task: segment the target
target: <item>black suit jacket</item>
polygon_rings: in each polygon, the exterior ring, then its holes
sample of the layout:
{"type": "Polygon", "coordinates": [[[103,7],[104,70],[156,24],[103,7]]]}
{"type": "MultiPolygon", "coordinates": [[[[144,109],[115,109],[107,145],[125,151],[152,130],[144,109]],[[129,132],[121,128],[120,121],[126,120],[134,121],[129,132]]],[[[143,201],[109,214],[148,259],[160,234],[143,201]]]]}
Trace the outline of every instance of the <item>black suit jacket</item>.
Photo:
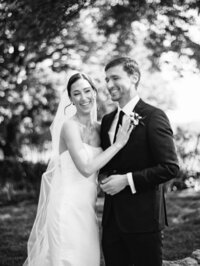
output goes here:
{"type": "MultiPolygon", "coordinates": [[[[136,126],[131,134],[130,139],[122,150],[106,165],[101,170],[99,173],[109,175],[113,173],[118,174],[125,174],[131,171],[136,190],[136,194],[132,194],[130,187],[128,186],[120,192],[113,196],[105,194],[105,200],[102,223],[105,227],[112,209],[116,220],[120,228],[124,232],[149,232],[158,231],[164,228],[167,223],[165,200],[164,196],[163,183],[175,177],[179,170],[177,157],[173,139],[173,134],[167,117],[163,111],[140,100],[135,107],[134,111],[144,118],[143,123],[136,126]]],[[[116,111],[104,116],[102,120],[101,131],[101,145],[104,150],[111,145],[108,133],[116,112],[116,111]]]]}

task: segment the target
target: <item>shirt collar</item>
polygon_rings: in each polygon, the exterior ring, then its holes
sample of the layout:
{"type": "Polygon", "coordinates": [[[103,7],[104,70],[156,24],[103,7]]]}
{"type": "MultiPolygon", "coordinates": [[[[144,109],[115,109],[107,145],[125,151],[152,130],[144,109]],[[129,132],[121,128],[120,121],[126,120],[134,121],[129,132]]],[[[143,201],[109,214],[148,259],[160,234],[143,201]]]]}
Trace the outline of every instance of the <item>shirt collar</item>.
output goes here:
{"type": "Polygon", "coordinates": [[[132,112],[139,100],[140,99],[138,95],[137,95],[131,99],[122,109],[118,106],[118,112],[121,110],[127,115],[129,116],[132,112]]]}

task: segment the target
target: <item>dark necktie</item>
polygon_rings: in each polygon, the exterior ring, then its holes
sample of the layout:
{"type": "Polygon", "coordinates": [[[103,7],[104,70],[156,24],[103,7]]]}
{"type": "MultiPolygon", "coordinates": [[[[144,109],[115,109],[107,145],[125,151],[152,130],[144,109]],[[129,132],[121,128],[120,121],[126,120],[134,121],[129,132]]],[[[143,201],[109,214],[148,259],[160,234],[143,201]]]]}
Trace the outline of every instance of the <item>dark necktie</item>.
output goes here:
{"type": "Polygon", "coordinates": [[[117,123],[115,132],[114,137],[113,144],[116,140],[116,136],[119,128],[119,125],[122,125],[122,119],[125,114],[122,110],[121,110],[119,114],[118,122],[117,123]]]}

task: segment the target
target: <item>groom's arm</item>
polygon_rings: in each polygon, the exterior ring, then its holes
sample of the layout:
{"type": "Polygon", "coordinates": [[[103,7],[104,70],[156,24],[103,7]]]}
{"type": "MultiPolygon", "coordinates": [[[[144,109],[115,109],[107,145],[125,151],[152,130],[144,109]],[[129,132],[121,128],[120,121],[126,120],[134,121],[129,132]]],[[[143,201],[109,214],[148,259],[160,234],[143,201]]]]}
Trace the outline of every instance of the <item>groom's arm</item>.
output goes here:
{"type": "Polygon", "coordinates": [[[173,137],[173,133],[168,119],[164,112],[160,109],[156,109],[151,115],[149,121],[147,125],[147,133],[149,146],[152,158],[155,163],[155,167],[150,167],[142,170],[136,171],[132,173],[133,181],[137,192],[147,190],[176,177],[178,173],[179,169],[178,161],[175,147],[173,137]]]}

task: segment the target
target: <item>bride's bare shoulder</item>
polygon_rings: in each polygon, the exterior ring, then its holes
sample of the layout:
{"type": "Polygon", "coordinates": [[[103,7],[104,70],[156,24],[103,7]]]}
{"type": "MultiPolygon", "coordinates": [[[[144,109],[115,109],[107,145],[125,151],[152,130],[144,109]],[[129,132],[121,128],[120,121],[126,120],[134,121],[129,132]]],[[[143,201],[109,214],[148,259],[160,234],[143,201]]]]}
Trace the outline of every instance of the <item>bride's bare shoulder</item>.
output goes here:
{"type": "Polygon", "coordinates": [[[71,117],[71,118],[64,121],[63,126],[67,126],[71,125],[74,126],[72,125],[76,126],[77,124],[77,122],[74,117],[71,117]]]}
{"type": "Polygon", "coordinates": [[[63,133],[67,134],[65,133],[70,133],[76,131],[74,130],[79,131],[79,129],[77,121],[76,121],[73,117],[69,119],[64,122],[61,130],[61,134],[63,133]]]}

